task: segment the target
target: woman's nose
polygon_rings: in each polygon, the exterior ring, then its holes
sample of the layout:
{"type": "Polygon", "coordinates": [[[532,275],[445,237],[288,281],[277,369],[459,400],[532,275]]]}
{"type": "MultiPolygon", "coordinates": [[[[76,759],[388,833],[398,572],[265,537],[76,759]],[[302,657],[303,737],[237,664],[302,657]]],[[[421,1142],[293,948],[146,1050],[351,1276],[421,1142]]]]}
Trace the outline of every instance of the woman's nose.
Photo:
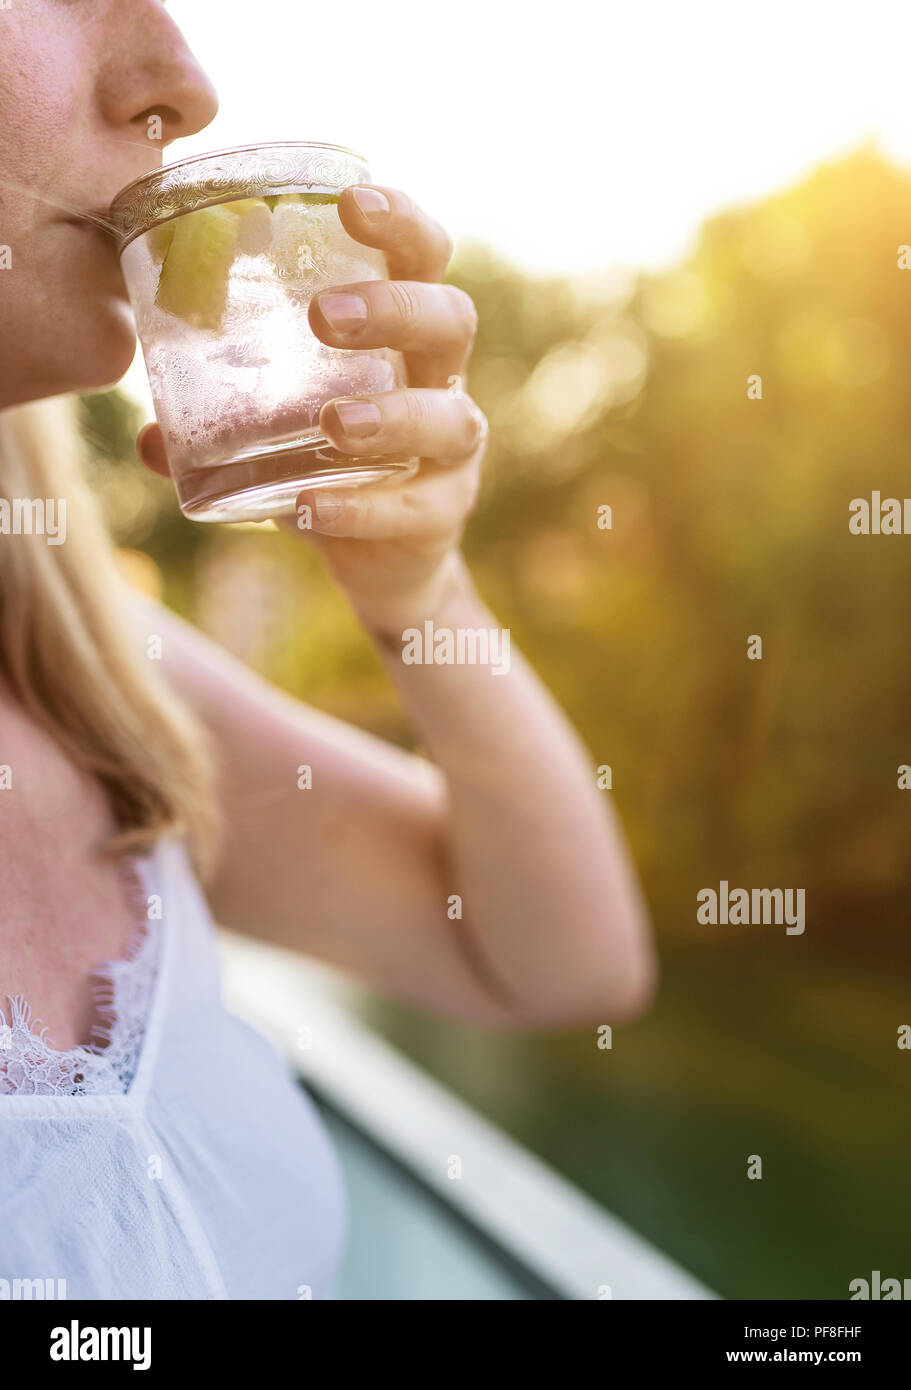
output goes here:
{"type": "Polygon", "coordinates": [[[218,99],[214,88],[192,53],[178,28],[158,0],[134,0],[129,4],[116,0],[105,46],[106,61],[98,82],[98,99],[106,123],[122,129],[128,125],[146,135],[149,118],[158,117],[161,123],[159,137],[163,144],[193,134],[210,123],[218,111],[218,99]]]}

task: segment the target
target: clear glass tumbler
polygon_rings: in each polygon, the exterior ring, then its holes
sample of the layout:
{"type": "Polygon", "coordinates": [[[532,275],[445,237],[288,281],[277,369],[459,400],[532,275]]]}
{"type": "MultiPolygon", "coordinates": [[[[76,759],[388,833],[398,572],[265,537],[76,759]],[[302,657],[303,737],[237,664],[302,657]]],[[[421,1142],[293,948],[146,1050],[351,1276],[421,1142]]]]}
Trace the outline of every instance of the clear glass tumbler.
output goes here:
{"type": "Polygon", "coordinates": [[[359,155],[341,147],[304,141],[238,147],[181,160],[133,181],[112,201],[111,216],[119,241],[121,262],[180,505],[185,515],[199,521],[256,521],[293,512],[300,490],[355,485],[413,474],[417,458],[353,457],[336,450],[319,430],[319,408],[333,397],[379,393],[406,384],[402,354],[390,349],[333,349],[319,341],[308,326],[308,308],[313,295],[332,285],[388,278],[383,253],[357,242],[343,230],[336,205],[344,187],[370,181],[369,167],[359,155]]]}

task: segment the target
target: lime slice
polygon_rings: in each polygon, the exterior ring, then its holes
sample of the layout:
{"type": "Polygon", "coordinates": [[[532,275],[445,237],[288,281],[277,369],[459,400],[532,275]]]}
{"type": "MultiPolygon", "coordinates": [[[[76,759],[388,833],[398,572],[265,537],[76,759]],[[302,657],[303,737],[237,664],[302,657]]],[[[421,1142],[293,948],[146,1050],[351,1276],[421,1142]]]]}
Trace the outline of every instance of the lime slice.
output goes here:
{"type": "Polygon", "coordinates": [[[161,264],[169,250],[174,234],[176,222],[173,220],[158,224],[149,230],[146,240],[146,244],[155,262],[161,264]]]}
{"type": "Polygon", "coordinates": [[[292,193],[287,194],[271,195],[264,196],[263,200],[273,212],[279,204],[292,201],[308,203],[312,205],[324,205],[338,202],[338,194],[292,193]]]}
{"type": "Polygon", "coordinates": [[[242,218],[224,205],[200,209],[174,221],[174,233],[163,262],[156,298],[159,307],[191,324],[214,333],[220,330],[227,302],[228,275],[235,255],[242,218]]]}
{"type": "Polygon", "coordinates": [[[248,198],[244,199],[240,199],[219,205],[243,217],[264,206],[266,200],[258,198],[248,198]]]}

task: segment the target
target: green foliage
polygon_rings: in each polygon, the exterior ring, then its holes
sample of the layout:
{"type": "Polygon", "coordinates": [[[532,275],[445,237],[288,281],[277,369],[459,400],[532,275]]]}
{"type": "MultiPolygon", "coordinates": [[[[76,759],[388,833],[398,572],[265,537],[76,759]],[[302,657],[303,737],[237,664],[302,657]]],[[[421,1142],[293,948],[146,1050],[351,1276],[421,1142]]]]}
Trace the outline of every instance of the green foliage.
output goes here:
{"type": "MultiPolygon", "coordinates": [[[[911,689],[911,654],[899,595],[908,569],[907,539],[849,535],[849,501],[873,490],[903,498],[911,423],[904,373],[911,364],[911,274],[898,269],[898,248],[908,237],[911,178],[866,150],[777,197],[710,222],[688,262],[668,274],[641,278],[625,307],[593,305],[587,323],[576,324],[558,285],[525,287],[524,300],[539,300],[531,361],[525,354],[523,305],[494,313],[510,325],[493,350],[520,374],[574,344],[645,343],[649,367],[641,392],[565,431],[554,429],[539,450],[515,447],[534,393],[519,391],[519,411],[484,389],[490,346],[482,340],[474,372],[480,404],[495,420],[492,478],[466,546],[498,609],[578,721],[596,762],[608,762],[664,929],[689,920],[696,882],[803,884],[830,949],[856,950],[856,914],[877,918],[875,951],[901,947],[911,847],[908,804],[896,788],[897,767],[911,757],[904,718],[911,689]],[[763,636],[763,661],[746,660],[747,637],[763,636]],[[598,505],[613,507],[613,530],[597,529],[598,505]],[[747,399],[752,374],[762,378],[762,399],[747,399]]],[[[471,268],[458,280],[475,295],[484,324],[486,278],[471,268]]],[[[621,355],[609,348],[600,358],[608,401],[621,355]]]]}

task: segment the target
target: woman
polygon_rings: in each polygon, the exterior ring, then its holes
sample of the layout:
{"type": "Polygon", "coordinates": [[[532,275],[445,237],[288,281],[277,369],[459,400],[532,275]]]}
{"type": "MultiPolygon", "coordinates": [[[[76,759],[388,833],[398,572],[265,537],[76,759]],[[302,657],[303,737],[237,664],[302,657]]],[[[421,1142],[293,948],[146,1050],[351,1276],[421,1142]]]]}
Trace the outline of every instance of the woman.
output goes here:
{"type": "MultiPolygon", "coordinates": [[[[467,367],[476,316],[466,295],[440,282],[451,249],[448,235],[397,189],[345,190],[338,211],[352,237],[385,251],[392,281],[345,287],[366,300],[366,323],[333,327],[330,304],[310,308],[311,327],[326,344],[399,347],[407,360],[409,387],[355,403],[325,405],[320,423],[337,448],[357,455],[368,424],[371,451],[420,455],[421,471],[408,483],[316,497],[311,543],[317,544],[381,655],[428,757],[412,756],[277,693],[164,609],[125,593],[74,464],[66,394],[106,387],[124,374],[134,351],[133,327],[112,243],[67,208],[97,209],[150,165],[147,116],[161,115],[166,142],[204,128],[216,111],[216,97],[159,0],[39,0],[4,13],[0,71],[0,241],[10,248],[0,280],[0,480],[5,499],[66,499],[66,539],[0,534],[0,761],[3,765],[0,998],[10,1002],[0,1037],[0,1279],[62,1278],[67,1297],[330,1298],[345,1230],[344,1200],[333,1155],[315,1111],[266,1042],[220,1007],[213,921],[317,956],[410,1003],[483,1026],[539,1028],[626,1020],[647,1005],[655,968],[642,900],[593,766],[550,698],[514,650],[507,674],[479,664],[417,665],[402,660],[405,628],[493,628],[457,549],[476,492],[487,429],[468,395],[447,388],[467,367]]],[[[168,471],[160,429],[146,428],[139,451],[150,468],[168,471]]]]}

